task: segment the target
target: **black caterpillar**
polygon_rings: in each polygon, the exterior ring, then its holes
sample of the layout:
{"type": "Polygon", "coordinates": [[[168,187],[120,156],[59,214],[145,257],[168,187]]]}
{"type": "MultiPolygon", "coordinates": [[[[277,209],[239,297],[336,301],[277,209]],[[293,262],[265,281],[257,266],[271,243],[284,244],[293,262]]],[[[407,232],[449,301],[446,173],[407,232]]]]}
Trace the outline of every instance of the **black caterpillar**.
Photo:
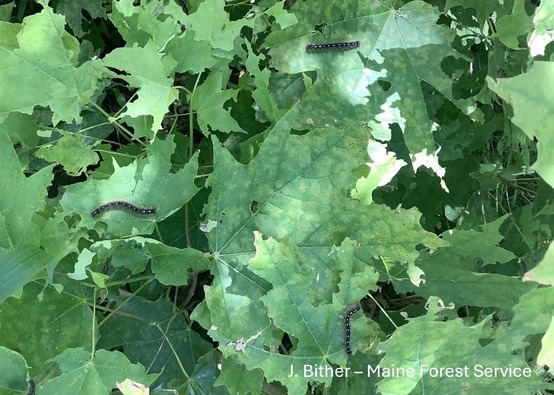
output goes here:
{"type": "Polygon", "coordinates": [[[189,15],[189,11],[184,1],[182,0],[176,0],[177,4],[180,5],[183,11],[186,15],[189,15]]]}
{"type": "Polygon", "coordinates": [[[351,330],[350,319],[352,315],[360,310],[361,308],[360,304],[356,304],[356,305],[350,308],[345,312],[343,317],[344,323],[344,343],[347,356],[350,357],[352,356],[352,352],[350,343],[351,337],[351,330]]]}
{"type": "Polygon", "coordinates": [[[356,40],[357,41],[345,42],[334,43],[322,44],[310,44],[306,46],[306,52],[317,52],[339,50],[348,50],[360,47],[360,41],[356,40]]]}
{"type": "Polygon", "coordinates": [[[35,382],[34,380],[30,380],[28,383],[28,394],[26,395],[35,395],[35,382]]]}
{"type": "Polygon", "coordinates": [[[157,212],[155,208],[143,208],[137,207],[130,203],[123,201],[113,201],[102,205],[97,208],[91,212],[91,217],[95,218],[107,211],[114,210],[124,210],[139,215],[155,215],[157,212]]]}

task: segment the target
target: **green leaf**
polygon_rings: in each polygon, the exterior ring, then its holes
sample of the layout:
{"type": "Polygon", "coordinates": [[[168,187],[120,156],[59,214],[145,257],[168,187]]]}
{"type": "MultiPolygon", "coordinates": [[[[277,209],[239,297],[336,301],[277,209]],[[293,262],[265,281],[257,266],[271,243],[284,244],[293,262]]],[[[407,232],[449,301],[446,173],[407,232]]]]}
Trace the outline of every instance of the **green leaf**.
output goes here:
{"type": "Polygon", "coordinates": [[[133,274],[137,274],[144,271],[150,259],[148,252],[144,247],[148,239],[138,236],[122,239],[102,240],[91,245],[90,249],[96,253],[96,262],[104,262],[108,259],[111,259],[111,265],[116,268],[126,268],[133,274]]]}
{"type": "MultiPolygon", "coordinates": [[[[167,45],[166,52],[176,60],[177,64],[175,72],[184,72],[189,71],[195,73],[201,73],[206,68],[211,69],[217,64],[221,62],[220,54],[215,54],[213,50],[213,44],[209,41],[201,41],[195,40],[195,32],[187,30],[184,36],[178,36],[172,39],[167,45]]],[[[228,61],[232,60],[230,54],[228,61]]]]}
{"type": "Polygon", "coordinates": [[[174,248],[160,243],[148,243],[147,247],[152,259],[152,270],[155,274],[157,280],[166,285],[185,285],[188,280],[188,274],[192,271],[198,271],[207,269],[209,261],[202,252],[191,248],[183,249],[174,248]]]}
{"type": "MultiPolygon", "coordinates": [[[[344,304],[357,301],[365,294],[367,289],[375,287],[377,276],[372,268],[367,267],[359,273],[360,281],[353,284],[341,284],[339,292],[332,303],[315,306],[311,305],[308,296],[309,283],[305,279],[311,275],[299,263],[301,259],[297,249],[289,247],[272,239],[264,240],[256,233],[256,255],[250,262],[248,266],[256,275],[273,284],[273,288],[261,299],[273,324],[291,337],[296,344],[295,349],[286,356],[270,351],[271,346],[263,341],[272,341],[268,334],[262,334],[269,328],[267,326],[249,338],[238,338],[238,334],[245,334],[247,329],[238,323],[230,322],[237,334],[229,338],[225,335],[229,332],[224,328],[212,327],[209,332],[214,339],[224,343],[223,351],[226,356],[238,355],[240,360],[248,369],[261,368],[269,381],[277,380],[286,385],[291,393],[297,392],[309,382],[309,377],[289,377],[291,368],[297,372],[302,372],[305,364],[320,365],[329,362],[344,364],[346,359],[343,349],[343,339],[341,314],[346,308],[344,304]]],[[[344,271],[346,280],[352,271],[355,242],[348,240],[337,253],[337,270],[344,271]]],[[[376,325],[371,325],[366,321],[364,327],[365,331],[374,332],[376,325]]],[[[322,380],[330,385],[330,376],[322,380]]],[[[359,333],[357,329],[352,338],[357,339],[359,333]]],[[[364,318],[357,317],[354,322],[364,318]]]]}
{"type": "MultiPolygon", "coordinates": [[[[229,393],[228,389],[215,387],[214,384],[219,373],[219,362],[216,357],[216,353],[209,353],[200,357],[195,367],[193,374],[185,378],[173,380],[169,387],[171,391],[184,394],[198,394],[228,395],[229,393]]],[[[157,395],[164,395],[169,391],[167,390],[152,392],[157,395]]]]}
{"type": "Polygon", "coordinates": [[[507,336],[514,342],[522,342],[527,336],[537,334],[542,334],[546,332],[551,324],[551,320],[554,314],[554,288],[538,288],[530,291],[521,297],[518,304],[513,307],[514,317],[512,320],[510,331],[507,336]]]}
{"type": "Polygon", "coordinates": [[[156,50],[162,50],[170,39],[179,33],[181,29],[179,21],[182,22],[185,15],[176,2],[169,2],[167,5],[159,2],[153,2],[137,5],[131,0],[122,0],[120,1],[113,1],[113,12],[108,16],[130,48],[135,45],[142,47],[147,47],[150,40],[153,43],[156,50]]]}
{"type": "Polygon", "coordinates": [[[213,250],[219,254],[252,251],[247,245],[253,240],[251,231],[259,230],[265,235],[270,235],[281,241],[301,246],[304,253],[313,248],[312,252],[321,259],[326,260],[319,248],[340,243],[347,237],[357,240],[368,254],[389,256],[399,260],[414,260],[418,254],[414,246],[421,243],[433,247],[448,245],[436,237],[424,232],[418,224],[418,212],[414,210],[395,212],[382,206],[374,205],[365,208],[348,197],[347,192],[356,180],[352,173],[365,159],[365,131],[361,129],[346,133],[333,128],[325,128],[302,136],[276,130],[269,135],[256,158],[246,166],[238,163],[217,143],[214,148],[216,169],[209,178],[208,184],[213,190],[206,212],[207,219],[219,222],[218,226],[208,234],[213,250]]]}
{"type": "Polygon", "coordinates": [[[542,347],[537,357],[537,365],[541,367],[545,365],[551,367],[554,365],[553,356],[552,337],[553,333],[554,301],[554,288],[541,288],[532,290],[521,297],[519,302],[514,308],[514,317],[509,328],[503,337],[507,343],[511,343],[515,349],[518,345],[522,348],[528,346],[527,340],[533,335],[544,335],[542,338],[542,347]]]}
{"type": "Polygon", "coordinates": [[[472,394],[490,394],[490,387],[505,394],[520,394],[545,388],[547,384],[542,383],[542,378],[532,372],[523,359],[513,351],[519,345],[513,346],[501,336],[488,340],[487,332],[491,330],[487,319],[473,326],[465,326],[458,320],[444,322],[435,316],[440,313],[436,298],[431,298],[428,303],[430,307],[426,316],[412,319],[405,325],[397,329],[392,337],[380,345],[380,349],[387,353],[378,365],[379,369],[413,369],[413,373],[404,376],[385,378],[378,384],[378,391],[383,394],[424,394],[430,388],[441,393],[462,393],[470,389],[472,394]],[[481,374],[485,368],[520,369],[527,369],[528,377],[516,377],[512,375],[504,377],[498,372],[487,377],[481,374]],[[451,368],[451,377],[447,377],[446,368],[451,368]],[[440,368],[444,369],[442,375],[438,373],[440,368]]]}
{"type": "Polygon", "coordinates": [[[90,347],[92,343],[92,332],[93,317],[82,289],[74,284],[65,284],[64,290],[60,293],[49,287],[45,289],[43,285],[34,282],[27,285],[20,299],[11,298],[0,303],[0,338],[3,346],[13,349],[17,349],[25,358],[31,368],[31,376],[35,376],[45,372],[47,367],[47,360],[61,350],[72,347],[90,347]],[[41,302],[37,300],[40,293],[43,298],[41,302]]]}
{"type": "Polygon", "coordinates": [[[11,111],[15,111],[26,114],[31,114],[36,106],[48,106],[54,112],[52,121],[54,125],[62,121],[80,120],[80,113],[83,106],[89,102],[96,86],[97,72],[93,67],[92,62],[86,62],[77,67],[77,58],[80,49],[78,41],[64,30],[64,17],[54,13],[50,7],[46,6],[41,13],[26,17],[20,28],[3,29],[5,34],[9,32],[10,36],[2,38],[0,42],[0,71],[2,75],[0,82],[0,91],[5,93],[0,105],[0,122],[7,118],[11,111]]]}
{"type": "Polygon", "coordinates": [[[231,394],[244,394],[248,393],[257,394],[261,393],[264,377],[263,372],[259,369],[255,369],[248,372],[235,356],[230,358],[226,358],[222,361],[221,372],[215,383],[216,386],[224,386],[231,394]],[[237,377],[241,377],[241,380],[237,380],[237,377]]]}
{"type": "Polygon", "coordinates": [[[38,241],[33,237],[26,237],[30,231],[33,235],[37,230],[32,223],[32,218],[35,213],[44,207],[44,201],[47,195],[47,190],[53,178],[52,171],[53,166],[46,167],[27,178],[22,172],[21,165],[15,152],[8,138],[5,133],[0,133],[0,173],[2,196],[0,200],[0,251],[11,250],[22,244],[29,244],[38,246],[38,241]]]}
{"type": "Polygon", "coordinates": [[[168,110],[168,106],[178,98],[178,92],[177,88],[172,87],[173,79],[167,76],[175,69],[176,64],[174,60],[159,53],[154,43],[149,42],[142,48],[138,47],[128,48],[117,48],[103,59],[102,64],[106,73],[114,78],[120,78],[124,80],[132,87],[139,88],[137,99],[127,104],[127,109],[119,117],[127,116],[134,118],[141,116],[152,116],[152,121],[151,129],[154,133],[160,129],[163,117],[168,110]],[[107,68],[114,68],[124,73],[118,74],[112,72],[107,68]],[[134,61],[140,58],[140,62],[134,61]]]}
{"type": "Polygon", "coordinates": [[[15,6],[15,4],[13,3],[7,3],[9,4],[1,5],[0,8],[0,21],[9,21],[12,11],[15,6]]]}
{"type": "Polygon", "coordinates": [[[443,252],[447,252],[449,256],[448,261],[454,257],[457,256],[460,263],[467,263],[471,259],[478,259],[482,260],[484,265],[499,263],[505,263],[517,257],[513,253],[496,245],[502,241],[503,237],[499,230],[500,226],[506,221],[508,215],[505,215],[490,223],[483,225],[481,231],[469,230],[470,231],[458,230],[444,233],[443,237],[451,246],[447,250],[437,251],[437,257],[443,252]]]}
{"type": "Polygon", "coordinates": [[[230,89],[222,90],[223,84],[223,71],[219,69],[210,74],[202,84],[194,92],[192,99],[192,109],[197,113],[199,126],[204,134],[208,135],[211,129],[228,133],[233,132],[239,132],[243,131],[235,120],[231,116],[229,110],[224,109],[224,103],[230,99],[236,100],[238,91],[230,89]]]}
{"type": "Polygon", "coordinates": [[[537,357],[537,364],[551,368],[554,366],[554,316],[547,331],[542,339],[542,347],[541,351],[537,357]]]}
{"type": "Polygon", "coordinates": [[[75,176],[79,175],[86,171],[87,167],[98,163],[99,159],[98,155],[90,150],[80,139],[73,135],[65,134],[53,145],[47,145],[42,147],[37,151],[36,156],[44,159],[49,162],[58,163],[62,165],[68,174],[75,176]]]}
{"type": "Polygon", "coordinates": [[[532,21],[532,17],[528,15],[525,10],[525,4],[524,0],[515,0],[512,12],[511,14],[503,16],[496,22],[497,35],[501,42],[508,47],[516,50],[518,49],[522,49],[518,40],[519,36],[527,36],[533,26],[532,21]]]}
{"type": "Polygon", "coordinates": [[[554,92],[550,87],[554,82],[554,65],[550,62],[544,62],[536,61],[527,72],[512,78],[505,78],[495,81],[491,78],[487,77],[488,86],[512,106],[514,113],[512,122],[523,130],[526,135],[531,139],[537,138],[538,158],[532,167],[550,186],[554,188],[554,168],[551,164],[550,158],[554,155],[554,143],[548,130],[543,125],[554,125],[554,115],[550,110],[554,105],[554,92]]]}
{"type": "Polygon", "coordinates": [[[271,16],[275,18],[277,24],[279,24],[281,28],[285,28],[293,25],[298,22],[294,13],[287,12],[285,3],[276,3],[265,11],[266,14],[271,16]]]}
{"type": "Polygon", "coordinates": [[[299,113],[295,128],[301,129],[331,125],[342,127],[349,125],[356,126],[370,121],[379,110],[379,105],[395,92],[399,94],[402,105],[399,116],[405,120],[401,125],[408,150],[413,154],[426,149],[428,153],[436,151],[431,133],[433,126],[428,115],[421,84],[427,83],[459,107],[464,113],[469,114],[476,111],[470,101],[457,100],[452,97],[452,79],[442,70],[442,60],[448,57],[459,57],[450,46],[453,36],[451,30],[436,23],[441,14],[434,7],[421,1],[410,2],[397,10],[386,7],[384,3],[367,2],[361,5],[356,0],[349,0],[329,7],[321,7],[316,4],[297,3],[299,24],[267,36],[266,44],[271,45],[272,64],[282,72],[291,74],[317,70],[317,80],[306,92],[296,107],[299,113]],[[312,43],[339,42],[359,40],[361,44],[359,49],[341,52],[306,53],[305,46],[312,43]],[[313,30],[323,19],[327,25],[322,31],[326,36],[313,34],[313,30]],[[384,91],[374,83],[378,80],[391,83],[391,88],[384,91]],[[321,100],[322,96],[331,100],[321,100]]]}
{"type": "Polygon", "coordinates": [[[80,253],[79,243],[84,239],[88,239],[88,235],[85,229],[70,229],[62,214],[57,214],[48,220],[35,218],[41,228],[40,242],[42,247],[51,257],[54,265],[59,262],[70,253],[80,253]]]}
{"type": "Polygon", "coordinates": [[[18,353],[7,348],[0,346],[0,365],[2,369],[0,373],[0,395],[27,394],[27,375],[29,368],[24,358],[18,353]]]}
{"type": "Polygon", "coordinates": [[[61,0],[57,6],[57,11],[65,15],[67,23],[75,34],[76,37],[83,37],[84,33],[82,26],[83,22],[87,20],[83,17],[83,11],[85,11],[93,18],[106,18],[106,8],[103,7],[104,0],[61,0]]]}
{"type": "Polygon", "coordinates": [[[480,273],[482,266],[498,263],[505,263],[515,258],[514,254],[495,245],[502,241],[502,235],[498,232],[500,227],[508,216],[503,216],[492,222],[482,226],[482,231],[470,230],[456,230],[443,233],[443,239],[450,243],[449,247],[441,248],[432,254],[422,254],[417,264],[424,274],[419,282],[409,282],[405,276],[398,276],[395,280],[395,289],[400,292],[413,292],[425,297],[438,296],[447,303],[452,302],[458,305],[480,306],[484,307],[493,306],[504,308],[510,308],[516,303],[519,297],[536,286],[531,283],[522,283],[518,277],[489,273],[480,273]]]}
{"type": "Polygon", "coordinates": [[[183,206],[198,190],[194,183],[194,178],[197,172],[197,154],[195,154],[185,166],[175,173],[171,173],[171,157],[175,148],[172,137],[165,140],[156,140],[147,148],[148,158],[139,159],[125,167],[119,167],[114,161],[115,171],[108,180],[90,180],[84,183],[69,185],[60,202],[66,212],[73,212],[81,215],[83,226],[92,227],[94,223],[102,221],[108,224],[110,233],[119,236],[146,232],[153,227],[154,216],[142,217],[135,214],[118,210],[108,211],[96,219],[92,218],[90,213],[99,206],[111,201],[127,201],[139,207],[155,208],[157,212],[156,219],[161,220],[169,216],[183,206]],[[173,186],[180,185],[179,189],[173,186]]]}
{"type": "Polygon", "coordinates": [[[55,261],[47,254],[43,250],[29,246],[24,246],[12,251],[0,254],[0,281],[3,285],[0,289],[0,302],[13,295],[36,276],[42,270],[55,261]]]}
{"type": "Polygon", "coordinates": [[[110,394],[113,388],[116,388],[117,382],[122,382],[127,378],[149,385],[158,376],[154,374],[147,375],[143,366],[139,364],[131,364],[123,354],[117,351],[98,350],[92,359],[90,353],[81,348],[68,348],[50,360],[59,365],[61,374],[48,381],[41,389],[41,394],[59,394],[65,392],[88,394],[110,394]]]}
{"type": "MultiPolygon", "coordinates": [[[[107,259],[111,259],[111,264],[115,267],[125,267],[135,274],[143,271],[151,259],[152,271],[159,282],[165,285],[186,285],[191,271],[198,271],[207,269],[209,261],[203,253],[191,248],[180,249],[166,245],[156,240],[137,236],[118,240],[100,241],[93,244],[91,248],[96,254],[96,262],[103,262],[107,259]]],[[[75,273],[67,274],[70,278],[81,280],[88,278],[84,269],[93,263],[95,255],[87,249],[82,249],[75,266],[75,273]]]]}
{"type": "MultiPolygon", "coordinates": [[[[32,116],[26,115],[16,112],[12,112],[0,125],[0,135],[6,133],[13,145],[14,144],[19,142],[25,149],[33,148],[38,144],[39,140],[36,131],[40,128],[32,116]]],[[[20,157],[21,164],[24,168],[28,165],[20,157]]]]}
{"type": "MultiPolygon", "coordinates": [[[[167,45],[166,52],[174,57],[178,64],[176,70],[180,72],[189,71],[196,73],[201,73],[207,68],[217,73],[218,68],[228,69],[228,64],[232,62],[237,52],[244,52],[240,46],[245,41],[241,36],[241,30],[245,27],[254,28],[258,19],[258,15],[252,14],[253,18],[244,18],[230,21],[230,16],[225,8],[226,4],[223,0],[215,0],[199,3],[195,11],[184,18],[185,31],[180,35],[171,39],[167,45]]],[[[216,91],[220,90],[223,86],[216,86],[216,91]]],[[[218,128],[224,126],[220,120],[218,128]]],[[[229,121],[234,124],[234,120],[229,117],[229,121]]],[[[227,127],[219,130],[226,131],[227,127]]],[[[220,114],[223,119],[228,119],[220,114]]],[[[201,128],[206,133],[207,129],[201,128]]]]}
{"type": "Polygon", "coordinates": [[[501,3],[492,1],[490,2],[484,2],[480,0],[446,0],[444,7],[446,11],[458,6],[462,6],[466,9],[473,9],[476,17],[478,21],[481,25],[485,24],[487,19],[493,12],[497,12],[501,15],[505,14],[505,10],[501,9],[501,3]]]}
{"type": "Polygon", "coordinates": [[[262,55],[258,56],[253,52],[250,43],[246,42],[246,46],[248,47],[248,57],[245,62],[247,68],[254,78],[254,83],[256,84],[256,88],[252,94],[252,96],[256,102],[264,110],[265,114],[270,120],[275,121],[279,118],[281,112],[272,98],[269,87],[270,83],[271,72],[267,68],[263,68],[263,63],[267,60],[262,55]]]}
{"type": "MultiPolygon", "coordinates": [[[[246,166],[238,163],[223,149],[215,145],[216,169],[207,182],[213,191],[206,209],[206,220],[216,221],[219,225],[207,234],[216,258],[214,272],[220,275],[223,283],[232,282],[236,274],[228,273],[229,265],[242,272],[233,288],[244,289],[249,285],[240,286],[242,276],[251,277],[244,269],[252,253],[253,231],[257,230],[280,241],[300,247],[303,265],[312,269],[314,274],[305,280],[311,284],[310,294],[315,300],[331,300],[331,291],[339,280],[336,273],[330,268],[333,264],[328,255],[334,245],[341,243],[347,236],[361,243],[357,254],[363,262],[373,255],[387,256],[400,261],[413,261],[418,255],[415,247],[421,243],[431,246],[446,245],[440,239],[423,231],[419,224],[419,213],[415,210],[397,212],[378,205],[364,207],[346,196],[355,179],[350,170],[357,167],[365,154],[364,131],[360,130],[347,134],[331,128],[314,131],[304,136],[293,135],[275,130],[270,134],[255,159],[246,166]]],[[[264,284],[252,279],[262,291],[268,287],[264,284]]],[[[221,306],[222,295],[218,295],[214,302],[221,306]]]]}

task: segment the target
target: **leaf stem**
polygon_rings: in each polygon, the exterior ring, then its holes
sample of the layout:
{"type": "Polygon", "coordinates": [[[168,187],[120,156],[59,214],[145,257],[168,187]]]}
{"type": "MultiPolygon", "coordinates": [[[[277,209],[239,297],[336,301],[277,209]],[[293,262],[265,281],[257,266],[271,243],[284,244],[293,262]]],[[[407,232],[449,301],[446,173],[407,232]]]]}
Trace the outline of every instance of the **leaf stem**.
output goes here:
{"type": "MultiPolygon", "coordinates": [[[[116,313],[135,296],[139,292],[154,279],[152,278],[148,279],[150,280],[144,282],[141,286],[119,305],[111,312],[98,324],[98,328],[99,328],[116,313]]],[[[96,293],[96,288],[95,291],[96,293]]]]}
{"type": "MultiPolygon", "coordinates": [[[[178,354],[171,343],[166,334],[161,328],[159,323],[156,323],[156,326],[160,331],[165,340],[172,351],[181,370],[183,374],[187,379],[188,380],[190,380],[190,378],[180,359],[178,354]]],[[[168,328],[169,328],[175,316],[173,316],[169,323],[168,328]]]]}
{"type": "Polygon", "coordinates": [[[91,326],[92,330],[92,334],[91,338],[92,338],[91,352],[91,356],[90,357],[92,362],[95,354],[96,338],[95,340],[96,319],[96,296],[97,288],[95,287],[93,291],[93,309],[92,324],[91,326]]]}
{"type": "Polygon", "coordinates": [[[392,319],[384,309],[381,305],[371,294],[372,293],[368,293],[367,296],[369,296],[375,303],[384,315],[388,318],[391,323],[395,328],[396,329],[398,329],[398,327],[392,319]]]}

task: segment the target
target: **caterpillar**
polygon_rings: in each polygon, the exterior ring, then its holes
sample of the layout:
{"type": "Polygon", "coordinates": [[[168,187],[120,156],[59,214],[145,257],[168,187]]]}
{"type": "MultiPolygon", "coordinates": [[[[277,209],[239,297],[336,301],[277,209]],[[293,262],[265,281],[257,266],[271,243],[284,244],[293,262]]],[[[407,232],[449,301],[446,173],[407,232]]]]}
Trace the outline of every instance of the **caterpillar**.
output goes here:
{"type": "Polygon", "coordinates": [[[141,208],[133,205],[133,204],[123,201],[113,201],[104,204],[93,210],[90,214],[92,218],[95,218],[107,211],[114,210],[121,210],[128,211],[135,214],[140,215],[155,215],[157,212],[155,208],[141,208]]]}
{"type": "Polygon", "coordinates": [[[306,46],[306,50],[308,53],[313,52],[317,52],[337,50],[348,50],[360,47],[360,41],[356,40],[356,41],[347,42],[343,42],[323,44],[310,44],[306,46]]]}
{"type": "Polygon", "coordinates": [[[35,382],[34,380],[30,380],[28,383],[28,394],[26,395],[35,395],[35,382]]]}
{"type": "Polygon", "coordinates": [[[179,4],[181,7],[183,11],[186,15],[189,15],[189,11],[184,1],[185,0],[176,0],[177,4],[179,4]]]}
{"type": "Polygon", "coordinates": [[[344,324],[344,343],[347,356],[350,357],[352,356],[351,343],[350,345],[351,335],[351,329],[350,320],[351,316],[360,310],[361,308],[360,304],[356,304],[347,310],[346,311],[343,316],[344,324]]]}

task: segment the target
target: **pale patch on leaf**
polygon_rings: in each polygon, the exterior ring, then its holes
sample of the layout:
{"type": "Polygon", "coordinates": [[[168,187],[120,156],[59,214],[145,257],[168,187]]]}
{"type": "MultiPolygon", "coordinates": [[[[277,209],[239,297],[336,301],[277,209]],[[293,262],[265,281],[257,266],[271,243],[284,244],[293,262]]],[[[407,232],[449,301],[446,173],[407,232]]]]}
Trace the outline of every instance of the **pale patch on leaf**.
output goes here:
{"type": "Polygon", "coordinates": [[[80,253],[74,268],[74,273],[68,273],[67,276],[75,280],[83,280],[88,277],[85,271],[86,267],[87,267],[92,263],[92,259],[95,254],[85,247],[80,253]]]}
{"type": "Polygon", "coordinates": [[[528,45],[530,49],[531,56],[535,57],[541,55],[539,56],[544,56],[545,48],[550,42],[554,41],[554,31],[546,31],[545,33],[539,34],[535,31],[534,31],[529,38],[528,45]]]}
{"type": "Polygon", "coordinates": [[[397,159],[394,152],[388,152],[385,145],[371,139],[368,143],[368,154],[373,161],[365,163],[370,167],[370,174],[366,177],[362,177],[356,182],[356,186],[351,192],[351,196],[366,205],[372,204],[372,192],[378,187],[383,186],[390,182],[402,167],[406,165],[405,161],[397,159]]]}
{"type": "Polygon", "coordinates": [[[409,276],[410,280],[414,285],[419,287],[421,284],[425,284],[425,278],[424,280],[425,273],[413,263],[411,261],[408,265],[407,273],[409,276]]]}
{"type": "Polygon", "coordinates": [[[447,170],[439,164],[439,159],[438,154],[441,148],[439,147],[435,152],[431,154],[427,154],[427,149],[424,149],[420,152],[412,156],[413,166],[415,172],[419,167],[423,166],[430,169],[441,179],[440,184],[443,190],[450,192],[444,180],[444,176],[447,170]]]}
{"type": "Polygon", "coordinates": [[[385,78],[387,74],[386,70],[376,71],[366,68],[364,68],[360,74],[358,70],[353,70],[350,72],[341,73],[334,82],[335,88],[337,92],[341,92],[349,97],[349,100],[352,105],[366,105],[369,101],[368,97],[372,96],[368,87],[376,82],[380,78],[385,78]]]}
{"type": "MultiPolygon", "coordinates": [[[[368,122],[368,126],[372,129],[372,135],[375,139],[383,141],[389,141],[391,137],[390,125],[394,123],[398,124],[402,131],[405,131],[406,119],[401,116],[399,108],[393,106],[394,103],[401,100],[400,95],[396,92],[387,98],[385,103],[380,106],[382,112],[375,116],[377,122],[373,121],[368,122]]],[[[382,72],[382,77],[386,77],[386,72],[382,72]]]]}
{"type": "Polygon", "coordinates": [[[552,5],[548,2],[542,2],[535,11],[532,22],[535,28],[535,29],[531,34],[528,40],[528,46],[530,50],[531,56],[544,55],[545,48],[550,42],[554,41],[554,32],[552,24],[552,5]]]}
{"type": "Polygon", "coordinates": [[[451,207],[450,205],[446,205],[444,209],[446,218],[450,221],[454,221],[460,216],[464,209],[464,207],[451,207]]]}
{"type": "Polygon", "coordinates": [[[203,232],[207,233],[211,231],[213,229],[217,227],[217,221],[209,220],[207,220],[207,221],[199,223],[199,229],[203,232]]]}
{"type": "MultiPolygon", "coordinates": [[[[390,124],[397,123],[403,131],[404,129],[406,120],[402,117],[398,108],[393,107],[393,103],[400,100],[398,93],[395,93],[388,97],[385,103],[381,106],[382,112],[375,117],[376,121],[371,121],[367,124],[372,130],[372,135],[376,140],[370,140],[368,142],[367,151],[371,161],[365,164],[371,169],[368,177],[362,177],[356,182],[356,186],[351,192],[351,196],[366,205],[372,204],[372,192],[378,187],[388,184],[401,168],[407,164],[404,160],[397,160],[395,152],[387,152],[386,145],[378,141],[389,141],[391,137],[390,124]]],[[[387,72],[382,72],[385,77],[387,72]]]]}
{"type": "Polygon", "coordinates": [[[149,388],[140,383],[133,381],[129,379],[126,379],[122,382],[116,384],[118,389],[125,395],[146,395],[150,394],[149,388]]]}

